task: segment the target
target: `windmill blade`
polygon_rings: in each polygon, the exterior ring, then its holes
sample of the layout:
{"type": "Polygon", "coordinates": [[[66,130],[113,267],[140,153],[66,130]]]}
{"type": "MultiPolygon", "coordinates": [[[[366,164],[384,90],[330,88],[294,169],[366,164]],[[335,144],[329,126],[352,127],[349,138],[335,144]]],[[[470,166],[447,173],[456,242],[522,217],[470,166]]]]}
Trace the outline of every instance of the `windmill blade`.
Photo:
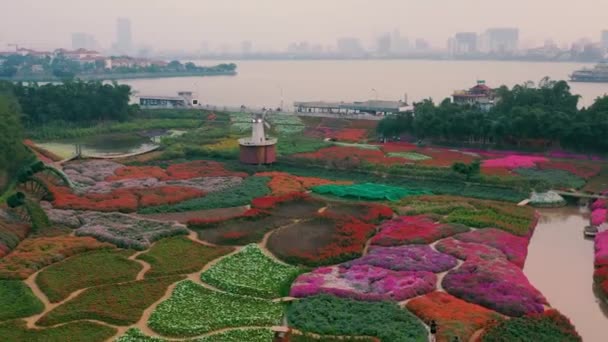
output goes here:
{"type": "Polygon", "coordinates": [[[266,128],[270,129],[271,128],[270,124],[266,121],[264,120],[263,122],[266,128]]]}

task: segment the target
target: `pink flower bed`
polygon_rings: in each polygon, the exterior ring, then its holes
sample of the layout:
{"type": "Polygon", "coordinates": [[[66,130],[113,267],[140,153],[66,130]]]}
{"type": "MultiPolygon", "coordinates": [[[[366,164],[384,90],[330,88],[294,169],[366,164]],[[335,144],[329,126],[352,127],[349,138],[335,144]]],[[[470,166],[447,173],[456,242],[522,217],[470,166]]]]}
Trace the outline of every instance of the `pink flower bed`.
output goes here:
{"type": "Polygon", "coordinates": [[[501,158],[484,160],[482,166],[488,168],[494,167],[501,168],[506,168],[510,170],[518,168],[535,168],[537,165],[537,163],[546,162],[549,160],[544,157],[531,156],[519,155],[511,155],[501,158]]]}
{"type": "Polygon", "coordinates": [[[290,295],[296,297],[304,297],[322,294],[330,294],[336,296],[368,301],[387,300],[401,301],[431,292],[436,289],[436,275],[430,272],[416,271],[392,271],[382,268],[366,265],[357,265],[349,268],[336,266],[317,268],[313,272],[300,275],[292,285],[290,295]]]}
{"type": "Polygon", "coordinates": [[[531,313],[542,313],[547,302],[542,294],[532,286],[520,268],[505,259],[499,258],[491,260],[484,260],[477,258],[471,258],[458,268],[449,272],[443,280],[442,284],[447,292],[468,302],[478,304],[509,316],[520,316],[531,313]]]}
{"type": "Polygon", "coordinates": [[[499,258],[506,259],[505,254],[501,251],[488,245],[476,243],[466,242],[452,238],[448,238],[439,241],[434,247],[439,251],[451,255],[462,260],[468,260],[478,258],[484,260],[490,260],[499,258]]]}
{"type": "Polygon", "coordinates": [[[379,229],[379,233],[373,237],[371,242],[373,245],[386,246],[395,246],[409,244],[428,244],[440,239],[468,231],[468,227],[461,225],[436,223],[431,217],[422,215],[416,216],[402,216],[386,222],[381,225],[379,229]]]}
{"type": "Polygon", "coordinates": [[[608,221],[608,211],[607,209],[603,209],[599,208],[601,209],[596,209],[592,211],[591,216],[591,224],[597,226],[599,226],[608,221]]]}
{"type": "Polygon", "coordinates": [[[608,201],[605,199],[598,199],[594,201],[591,207],[592,210],[600,209],[604,209],[608,208],[608,201]]]}
{"type": "Polygon", "coordinates": [[[368,265],[396,271],[424,271],[436,273],[444,272],[456,266],[458,261],[453,257],[449,255],[437,252],[427,245],[406,245],[408,246],[390,247],[372,247],[367,255],[362,257],[345,263],[343,266],[348,268],[358,265],[368,265]]]}
{"type": "Polygon", "coordinates": [[[608,231],[604,231],[596,235],[595,240],[595,263],[594,261],[596,267],[608,266],[608,231]]]}
{"type": "Polygon", "coordinates": [[[527,237],[520,237],[495,228],[487,228],[456,235],[453,238],[465,242],[483,244],[493,247],[503,252],[507,259],[523,269],[523,267],[526,259],[529,240],[527,237]]]}

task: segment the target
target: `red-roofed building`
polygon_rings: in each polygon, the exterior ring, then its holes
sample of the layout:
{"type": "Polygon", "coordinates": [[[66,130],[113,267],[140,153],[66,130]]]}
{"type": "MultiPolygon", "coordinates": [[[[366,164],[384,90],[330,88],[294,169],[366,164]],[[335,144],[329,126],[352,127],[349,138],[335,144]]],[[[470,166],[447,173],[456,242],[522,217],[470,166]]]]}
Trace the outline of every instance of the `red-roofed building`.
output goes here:
{"type": "Polygon", "coordinates": [[[476,86],[473,87],[468,90],[455,91],[452,96],[454,104],[464,105],[479,106],[483,110],[489,111],[494,105],[496,98],[494,89],[487,86],[484,81],[478,81],[476,86]]]}

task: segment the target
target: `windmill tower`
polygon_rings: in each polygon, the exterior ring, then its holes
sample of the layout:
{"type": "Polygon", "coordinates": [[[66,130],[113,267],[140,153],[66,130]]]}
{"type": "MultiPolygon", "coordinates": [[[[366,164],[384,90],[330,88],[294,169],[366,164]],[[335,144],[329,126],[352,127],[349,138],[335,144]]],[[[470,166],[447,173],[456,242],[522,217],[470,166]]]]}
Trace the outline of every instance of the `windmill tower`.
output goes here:
{"type": "Polygon", "coordinates": [[[277,138],[270,138],[265,135],[265,128],[271,128],[265,118],[266,114],[266,110],[261,114],[252,114],[252,133],[250,137],[243,138],[239,139],[240,151],[240,162],[246,164],[270,164],[276,162],[276,150],[277,138]]]}

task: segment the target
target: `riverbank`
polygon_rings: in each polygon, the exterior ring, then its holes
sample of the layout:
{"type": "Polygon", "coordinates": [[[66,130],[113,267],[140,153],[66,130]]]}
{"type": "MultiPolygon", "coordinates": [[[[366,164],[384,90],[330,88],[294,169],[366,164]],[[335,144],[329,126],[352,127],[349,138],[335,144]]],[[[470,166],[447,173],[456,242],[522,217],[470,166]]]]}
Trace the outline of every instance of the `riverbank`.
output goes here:
{"type": "MultiPolygon", "coordinates": [[[[200,77],[223,76],[233,76],[237,75],[237,71],[226,71],[224,72],[166,72],[144,73],[128,73],[106,74],[80,74],[75,76],[75,78],[85,81],[95,81],[118,80],[143,79],[168,78],[187,77],[200,77]]],[[[0,77],[0,80],[16,82],[60,82],[64,79],[55,76],[47,75],[39,76],[34,75],[30,76],[8,77],[0,77]]]]}

